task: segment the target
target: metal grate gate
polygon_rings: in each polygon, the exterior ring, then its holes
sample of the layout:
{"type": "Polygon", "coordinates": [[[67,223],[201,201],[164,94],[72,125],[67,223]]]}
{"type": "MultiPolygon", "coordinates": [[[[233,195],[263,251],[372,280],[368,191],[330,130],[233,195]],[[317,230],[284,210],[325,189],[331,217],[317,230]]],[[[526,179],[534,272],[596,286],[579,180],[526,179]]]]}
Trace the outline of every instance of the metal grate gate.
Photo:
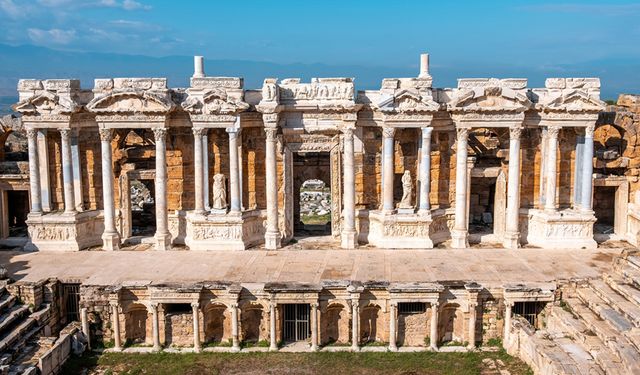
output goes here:
{"type": "Polygon", "coordinates": [[[79,284],[63,284],[63,300],[65,301],[66,315],[67,323],[80,320],[79,313],[79,284]]]}
{"type": "Polygon", "coordinates": [[[308,339],[310,335],[310,326],[309,322],[310,318],[310,304],[284,304],[283,307],[284,312],[283,317],[283,339],[287,342],[300,341],[308,339]]]}
{"type": "Polygon", "coordinates": [[[538,320],[538,316],[543,309],[544,309],[545,303],[537,302],[515,302],[512,310],[515,315],[519,315],[525,318],[533,327],[537,329],[539,324],[538,320]]]}

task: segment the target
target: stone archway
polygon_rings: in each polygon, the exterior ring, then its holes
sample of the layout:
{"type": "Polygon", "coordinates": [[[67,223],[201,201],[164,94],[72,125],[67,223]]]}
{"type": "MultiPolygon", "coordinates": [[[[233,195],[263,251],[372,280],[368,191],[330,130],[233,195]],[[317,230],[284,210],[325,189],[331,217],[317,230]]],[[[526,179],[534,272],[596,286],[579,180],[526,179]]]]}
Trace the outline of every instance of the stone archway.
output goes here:
{"type": "Polygon", "coordinates": [[[147,334],[149,321],[147,307],[141,304],[131,304],[128,308],[125,314],[125,339],[127,343],[134,344],[146,344],[148,340],[147,339],[150,335],[147,334]]]}
{"type": "Polygon", "coordinates": [[[349,332],[349,311],[343,304],[337,303],[332,303],[326,307],[326,312],[321,314],[321,325],[320,340],[321,344],[345,344],[350,341],[349,332]]]}
{"type": "Polygon", "coordinates": [[[443,306],[440,311],[438,324],[439,340],[437,340],[441,343],[456,342],[461,344],[464,340],[464,314],[459,304],[451,303],[443,306]]]}
{"type": "Polygon", "coordinates": [[[266,323],[268,312],[261,304],[249,303],[240,306],[241,312],[240,320],[241,336],[241,341],[254,344],[266,338],[267,336],[268,325],[266,323]]]}
{"type": "Polygon", "coordinates": [[[204,339],[205,343],[222,343],[231,338],[231,315],[226,306],[221,304],[209,304],[204,310],[204,339]]]}
{"type": "Polygon", "coordinates": [[[383,332],[385,332],[385,325],[381,307],[377,305],[370,304],[370,305],[363,307],[360,313],[360,320],[359,324],[360,334],[360,341],[363,343],[380,342],[384,341],[382,337],[383,332]]]}

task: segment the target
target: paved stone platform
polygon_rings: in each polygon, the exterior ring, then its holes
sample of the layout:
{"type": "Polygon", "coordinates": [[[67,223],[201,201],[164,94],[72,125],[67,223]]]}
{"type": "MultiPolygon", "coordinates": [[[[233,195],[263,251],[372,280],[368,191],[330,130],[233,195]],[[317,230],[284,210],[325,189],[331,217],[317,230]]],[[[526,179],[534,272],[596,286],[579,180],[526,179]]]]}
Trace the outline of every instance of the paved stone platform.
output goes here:
{"type": "Polygon", "coordinates": [[[474,248],[476,249],[390,250],[369,249],[363,250],[194,251],[125,251],[39,252],[29,253],[10,251],[0,251],[0,263],[6,264],[11,276],[18,281],[36,281],[52,277],[68,282],[80,282],[95,285],[111,285],[123,282],[181,282],[222,281],[244,283],[287,282],[300,282],[317,283],[323,280],[391,281],[396,282],[466,280],[479,282],[485,286],[500,286],[506,283],[535,282],[549,282],[560,279],[597,277],[611,265],[612,257],[621,253],[621,249],[607,248],[588,250],[544,249],[521,249],[517,250],[474,248]]]}

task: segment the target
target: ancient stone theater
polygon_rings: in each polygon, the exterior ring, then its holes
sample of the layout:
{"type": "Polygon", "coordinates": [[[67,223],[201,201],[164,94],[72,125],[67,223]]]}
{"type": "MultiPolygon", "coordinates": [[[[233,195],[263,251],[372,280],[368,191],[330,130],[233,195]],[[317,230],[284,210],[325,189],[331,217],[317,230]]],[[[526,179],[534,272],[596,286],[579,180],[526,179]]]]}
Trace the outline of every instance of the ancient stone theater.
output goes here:
{"type": "Polygon", "coordinates": [[[638,138],[640,99],[622,94],[614,107],[601,101],[599,78],[547,78],[542,88],[530,88],[526,78],[464,78],[453,88],[433,88],[428,55],[423,54],[417,77],[382,79],[379,89],[358,91],[353,78],[265,78],[261,88],[246,89],[242,78],[206,76],[202,57],[196,57],[189,88],[169,88],[166,78],[99,78],[87,89],[74,79],[23,79],[18,82],[19,102],[12,107],[20,115],[3,118],[3,142],[25,134],[28,152],[19,161],[1,153],[0,198],[2,244],[24,248],[3,259],[14,282],[7,282],[2,301],[19,300],[2,307],[30,324],[18,334],[2,333],[1,351],[42,335],[57,335],[65,325],[77,319],[88,346],[105,345],[114,351],[201,350],[263,350],[297,344],[300,350],[366,350],[376,343],[392,351],[405,348],[439,350],[448,346],[471,351],[496,339],[540,373],[621,373],[640,370],[640,258],[631,248],[639,243],[640,215],[638,138]]]}

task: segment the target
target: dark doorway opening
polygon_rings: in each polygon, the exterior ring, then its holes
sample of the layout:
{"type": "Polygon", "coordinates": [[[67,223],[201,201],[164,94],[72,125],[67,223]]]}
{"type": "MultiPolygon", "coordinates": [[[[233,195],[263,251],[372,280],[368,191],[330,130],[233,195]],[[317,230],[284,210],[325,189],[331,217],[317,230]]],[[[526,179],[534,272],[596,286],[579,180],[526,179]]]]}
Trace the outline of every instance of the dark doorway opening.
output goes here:
{"type": "Polygon", "coordinates": [[[471,181],[469,208],[469,233],[493,233],[494,229],[494,216],[496,185],[496,178],[492,177],[473,177],[471,181]]]}
{"type": "Polygon", "coordinates": [[[546,305],[546,302],[531,301],[533,302],[515,302],[512,310],[513,314],[521,316],[527,320],[535,329],[538,329],[540,324],[539,318],[546,305]]]}
{"type": "Polygon", "coordinates": [[[595,214],[596,220],[594,227],[594,232],[601,234],[614,234],[615,211],[616,186],[594,186],[593,209],[595,214]]]}
{"type": "Polygon", "coordinates": [[[9,237],[28,237],[26,220],[29,210],[29,197],[27,191],[7,191],[8,213],[8,217],[9,237]]]}
{"type": "Polygon", "coordinates": [[[303,154],[294,154],[294,190],[295,194],[294,205],[294,228],[296,236],[323,236],[331,234],[331,190],[330,153],[305,153],[303,154]]]}
{"type": "Polygon", "coordinates": [[[131,228],[132,236],[150,236],[154,235],[156,228],[155,201],[155,187],[154,180],[132,180],[130,184],[131,212],[131,228]]]}
{"type": "Polygon", "coordinates": [[[307,340],[310,336],[311,332],[310,327],[310,304],[283,304],[283,340],[286,342],[293,342],[307,340]]]}
{"type": "Polygon", "coordinates": [[[61,315],[67,320],[63,324],[67,324],[71,322],[80,320],[79,313],[79,302],[80,298],[79,291],[80,284],[62,284],[62,295],[64,303],[65,312],[61,315]]]}

